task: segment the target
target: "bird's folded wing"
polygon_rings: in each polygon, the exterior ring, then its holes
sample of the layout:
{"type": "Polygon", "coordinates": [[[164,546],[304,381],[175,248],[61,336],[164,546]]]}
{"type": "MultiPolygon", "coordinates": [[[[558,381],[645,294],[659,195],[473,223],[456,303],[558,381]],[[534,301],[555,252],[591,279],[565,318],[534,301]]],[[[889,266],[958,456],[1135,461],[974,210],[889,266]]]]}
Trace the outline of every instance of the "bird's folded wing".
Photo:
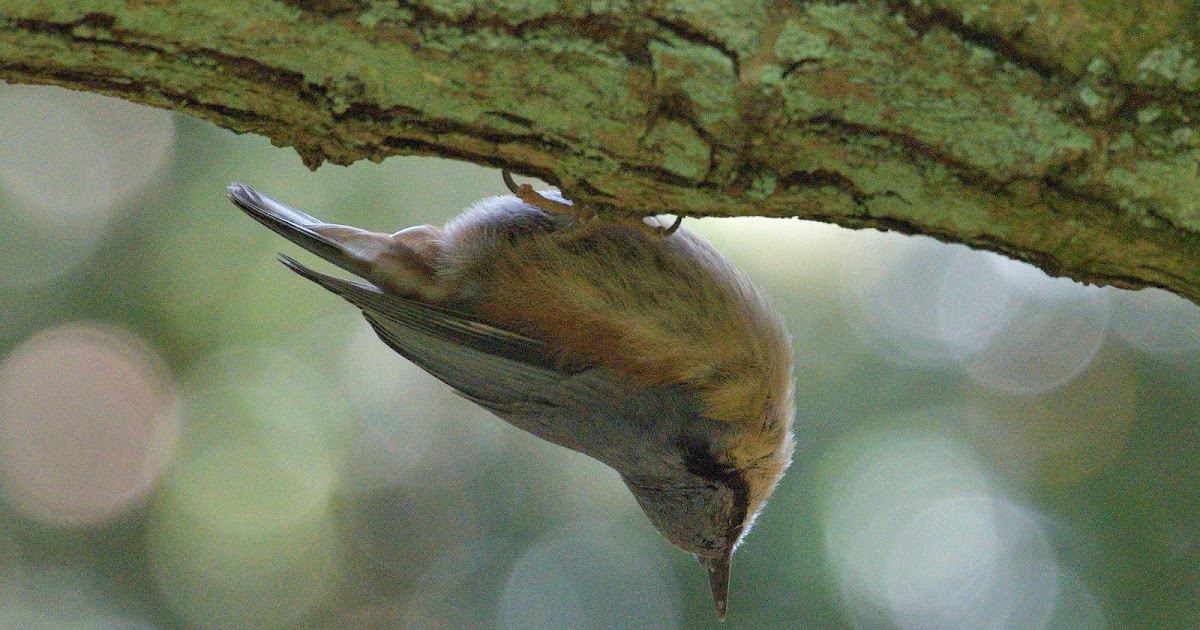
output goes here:
{"type": "Polygon", "coordinates": [[[338,295],[360,308],[381,339],[397,352],[470,399],[498,413],[511,413],[513,405],[543,405],[555,402],[544,397],[558,390],[574,373],[558,369],[554,358],[540,341],[483,323],[457,312],[385,292],[369,284],[334,277],[308,269],[291,258],[281,255],[281,260],[293,271],[338,295]]]}
{"type": "Polygon", "coordinates": [[[644,472],[662,464],[662,455],[678,438],[681,427],[700,421],[698,402],[681,384],[667,387],[642,387],[600,365],[573,370],[562,369],[542,342],[478,321],[461,313],[391,294],[369,284],[333,277],[309,269],[281,254],[281,260],[295,272],[333,292],[360,308],[379,336],[389,347],[468,398],[519,428],[541,438],[598,459],[620,471],[635,468],[644,472]]]}

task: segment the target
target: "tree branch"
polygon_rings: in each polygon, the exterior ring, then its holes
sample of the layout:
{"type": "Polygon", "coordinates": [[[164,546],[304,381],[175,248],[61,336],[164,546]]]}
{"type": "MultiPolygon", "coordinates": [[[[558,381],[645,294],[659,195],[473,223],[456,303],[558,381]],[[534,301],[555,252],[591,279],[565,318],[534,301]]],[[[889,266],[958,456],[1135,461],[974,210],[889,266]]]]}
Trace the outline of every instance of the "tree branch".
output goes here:
{"type": "Polygon", "coordinates": [[[96,2],[29,0],[0,4],[0,78],[17,83],[47,83],[108,94],[195,115],[235,131],[263,134],[279,146],[294,146],[309,166],[425,153],[509,168],[559,184],[568,197],[606,213],[794,217],[923,234],[1028,260],[1052,274],[1127,287],[1160,286],[1200,303],[1200,103],[1200,66],[1189,0],[1097,4],[1080,0],[997,0],[985,6],[959,0],[809,3],[748,0],[627,3],[316,0],[252,3],[227,0],[96,2]]]}

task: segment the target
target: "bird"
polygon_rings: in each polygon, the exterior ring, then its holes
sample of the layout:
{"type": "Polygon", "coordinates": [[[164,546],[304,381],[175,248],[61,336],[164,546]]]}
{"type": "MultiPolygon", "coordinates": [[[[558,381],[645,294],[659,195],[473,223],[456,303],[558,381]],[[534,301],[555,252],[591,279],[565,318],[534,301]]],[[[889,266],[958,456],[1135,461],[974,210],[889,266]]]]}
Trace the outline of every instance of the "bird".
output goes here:
{"type": "Polygon", "coordinates": [[[676,223],[670,227],[646,220],[603,217],[564,198],[557,189],[534,191],[529,184],[516,185],[507,171],[502,174],[510,193],[480,200],[442,227],[421,224],[390,234],[323,222],[237,182],[228,187],[228,198],[250,217],[317,256],[360,278],[348,279],[317,272],[280,253],[283,265],[359,308],[382,342],[465,397],[521,430],[600,461],[616,471],[654,527],[672,544],[695,557],[706,569],[718,619],[726,618],[732,557],[790,465],[795,444],[792,339],[771,300],[701,237],[676,223]]]}

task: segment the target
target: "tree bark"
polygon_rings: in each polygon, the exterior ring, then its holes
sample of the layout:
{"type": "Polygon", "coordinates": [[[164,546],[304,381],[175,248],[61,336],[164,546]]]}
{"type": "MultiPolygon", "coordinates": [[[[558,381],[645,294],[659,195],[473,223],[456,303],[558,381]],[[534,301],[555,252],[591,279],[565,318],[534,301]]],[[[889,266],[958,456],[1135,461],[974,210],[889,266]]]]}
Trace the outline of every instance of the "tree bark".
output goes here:
{"type": "Polygon", "coordinates": [[[1024,259],[1055,275],[1126,287],[1161,286],[1200,304],[1200,52],[1196,49],[1198,0],[1129,0],[1118,4],[1077,0],[906,0],[811,3],[783,0],[571,1],[369,0],[191,1],[0,0],[0,77],[10,82],[52,84],[107,94],[191,114],[232,130],[267,135],[277,146],[294,146],[309,166],[425,153],[507,168],[558,184],[567,196],[603,212],[697,216],[755,215],[800,218],[928,235],[1024,259]]]}

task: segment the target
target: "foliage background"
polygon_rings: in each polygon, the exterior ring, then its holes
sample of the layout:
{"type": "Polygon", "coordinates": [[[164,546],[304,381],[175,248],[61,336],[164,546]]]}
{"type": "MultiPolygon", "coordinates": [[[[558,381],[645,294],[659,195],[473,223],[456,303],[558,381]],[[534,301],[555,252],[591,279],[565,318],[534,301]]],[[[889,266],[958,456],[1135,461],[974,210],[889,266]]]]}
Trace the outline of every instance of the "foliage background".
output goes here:
{"type": "MultiPolygon", "coordinates": [[[[224,186],[238,180],[326,220],[380,230],[446,221],[475,200],[504,191],[496,171],[419,157],[307,171],[293,152],[162,111],[59,89],[3,86],[0,98],[0,628],[314,627],[319,628],[672,628],[716,626],[701,568],[659,538],[613,473],[595,462],[522,434],[460,399],[380,344],[351,307],[284,270],[273,257],[295,249],[237,212],[224,198],[224,186]]],[[[1028,266],[931,240],[784,220],[688,220],[774,297],[796,337],[799,446],[792,469],[735,561],[729,628],[1001,628],[1195,627],[1200,624],[1200,369],[1200,309],[1161,291],[1127,292],[1053,280],[1028,266]]]]}

